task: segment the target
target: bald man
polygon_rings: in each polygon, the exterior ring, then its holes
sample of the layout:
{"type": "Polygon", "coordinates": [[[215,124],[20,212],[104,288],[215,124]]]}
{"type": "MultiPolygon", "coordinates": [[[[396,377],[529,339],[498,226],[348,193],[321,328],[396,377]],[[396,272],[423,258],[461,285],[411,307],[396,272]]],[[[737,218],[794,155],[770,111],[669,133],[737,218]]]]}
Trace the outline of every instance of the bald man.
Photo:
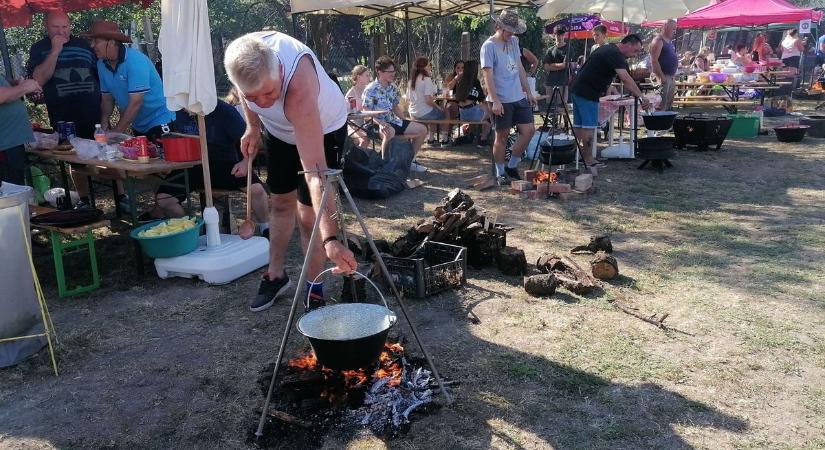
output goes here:
{"type": "Polygon", "coordinates": [[[653,73],[661,84],[661,94],[662,100],[660,106],[660,110],[666,111],[672,109],[672,105],[675,92],[675,82],[674,77],[678,69],[679,61],[673,41],[677,26],[676,21],[671,19],[664,24],[660,32],[652,41],[649,48],[653,73]]]}
{"type": "MultiPolygon", "coordinates": [[[[29,53],[28,68],[29,76],[38,82],[43,88],[43,96],[48,112],[50,122],[54,128],[58,121],[74,121],[78,137],[92,139],[96,124],[100,118],[101,96],[97,73],[97,59],[86,40],[72,35],[70,19],[65,13],[54,12],[47,15],[45,22],[47,35],[32,46],[29,53]]],[[[84,202],[88,204],[88,187],[85,177],[75,177],[75,184],[84,202]]]]}

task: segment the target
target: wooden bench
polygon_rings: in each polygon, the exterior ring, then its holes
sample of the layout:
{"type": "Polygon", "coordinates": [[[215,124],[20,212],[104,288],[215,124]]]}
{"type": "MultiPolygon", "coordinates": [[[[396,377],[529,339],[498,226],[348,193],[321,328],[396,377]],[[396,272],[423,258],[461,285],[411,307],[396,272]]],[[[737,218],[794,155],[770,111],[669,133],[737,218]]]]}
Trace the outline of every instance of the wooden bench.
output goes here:
{"type": "MultiPolygon", "coordinates": [[[[63,227],[32,224],[32,228],[38,229],[49,232],[58,287],[58,293],[61,298],[95,290],[100,287],[100,277],[94,243],[93,230],[110,226],[110,220],[101,219],[93,223],[75,227],[63,227]],[[68,288],[65,272],[64,261],[64,256],[69,254],[84,251],[83,246],[88,253],[91,273],[91,280],[89,284],[68,288]],[[78,239],[72,238],[79,235],[83,237],[78,239]],[[62,241],[65,236],[67,242],[62,241]]],[[[32,217],[57,210],[56,209],[38,206],[31,206],[32,217]]]]}

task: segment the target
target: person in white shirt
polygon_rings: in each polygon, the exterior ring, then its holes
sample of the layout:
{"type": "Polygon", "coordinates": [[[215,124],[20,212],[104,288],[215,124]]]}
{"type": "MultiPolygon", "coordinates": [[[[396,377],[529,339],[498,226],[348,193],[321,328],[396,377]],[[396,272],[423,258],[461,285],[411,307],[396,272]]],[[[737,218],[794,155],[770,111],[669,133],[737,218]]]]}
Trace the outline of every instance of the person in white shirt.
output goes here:
{"type": "MultiPolygon", "coordinates": [[[[247,34],[235,40],[227,47],[224,64],[228,77],[243,97],[242,103],[246,118],[246,131],[241,139],[241,151],[245,157],[254,157],[262,145],[268,153],[268,183],[270,190],[270,256],[269,267],[262,277],[256,297],[250,305],[251,311],[261,311],[270,307],[278,296],[285,294],[291,285],[284,267],[285,254],[295,227],[297,217],[305,252],[309,255],[308,279],[314,279],[324,267],[324,254],[334,264],[337,272],[349,273],[356,269],[356,261],[351,251],[337,239],[338,227],[332,216],[336,212],[335,196],[329,196],[325,213],[320,219],[320,238],[313,248],[307,248],[321,202],[324,180],[323,170],[338,167],[346,138],[347,103],[339,87],[328,75],[311,49],[289,35],[267,31],[247,34]],[[305,175],[298,174],[302,169],[307,171],[305,175]]],[[[308,282],[305,308],[309,310],[324,304],[322,286],[308,282]]]]}
{"type": "MultiPolygon", "coordinates": [[[[408,110],[411,117],[417,120],[440,120],[445,119],[446,115],[444,110],[435,102],[436,89],[432,79],[430,62],[428,58],[424,57],[420,57],[415,60],[413,72],[408,86],[407,95],[409,102],[408,110]]],[[[430,145],[436,144],[433,134],[441,131],[440,125],[428,125],[429,134],[427,142],[430,145]]],[[[448,132],[442,141],[442,144],[449,144],[449,134],[448,132]]]]}
{"type": "Polygon", "coordinates": [[[798,70],[802,53],[804,50],[804,43],[799,37],[797,29],[790,29],[781,43],[782,54],[781,58],[784,65],[788,68],[791,73],[795,74],[798,70]]]}

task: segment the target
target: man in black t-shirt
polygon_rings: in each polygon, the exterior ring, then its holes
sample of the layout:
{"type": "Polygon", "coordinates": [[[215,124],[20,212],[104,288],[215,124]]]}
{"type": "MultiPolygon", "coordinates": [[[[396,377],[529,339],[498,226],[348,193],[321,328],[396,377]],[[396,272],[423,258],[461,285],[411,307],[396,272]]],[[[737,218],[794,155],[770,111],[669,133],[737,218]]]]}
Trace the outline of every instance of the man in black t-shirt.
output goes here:
{"type": "MultiPolygon", "coordinates": [[[[45,23],[47,35],[30,47],[27,71],[30,77],[37,81],[43,88],[43,99],[46,105],[51,126],[55,128],[58,121],[67,121],[74,122],[77,136],[86,139],[94,139],[95,124],[100,120],[101,93],[97,73],[97,59],[86,40],[71,35],[71,24],[68,15],[62,12],[51,12],[46,16],[45,23]]],[[[75,186],[81,198],[76,206],[80,208],[90,206],[88,181],[85,176],[73,177],[75,186]]],[[[119,199],[121,207],[129,205],[122,193],[119,199]]],[[[122,185],[119,181],[119,192],[124,192],[122,185]]]]}
{"type": "Polygon", "coordinates": [[[575,135],[581,141],[582,157],[587,165],[599,167],[605,165],[596,162],[595,157],[590,151],[595,129],[598,127],[599,99],[605,95],[613,80],[617,76],[631,94],[640,99],[644,108],[649,106],[648,100],[643,97],[640,90],[628,72],[626,58],[635,57],[642,48],[642,41],[636,34],[626,35],[619,44],[610,44],[604,45],[595,50],[587,59],[571,87],[571,94],[574,111],[573,127],[575,135]]]}
{"type": "Polygon", "coordinates": [[[568,87],[571,76],[569,56],[569,46],[567,42],[567,37],[568,29],[563,25],[557,25],[554,29],[555,45],[549,49],[543,60],[543,67],[546,73],[545,80],[545,95],[551,95],[553,88],[557,86],[561,88],[561,101],[555,103],[567,102],[568,96],[568,87]]]}
{"type": "Polygon", "coordinates": [[[92,139],[96,124],[100,119],[100,89],[97,76],[96,57],[86,40],[71,35],[71,26],[68,16],[64,13],[49,13],[46,18],[47,36],[32,45],[29,53],[28,68],[29,75],[43,86],[43,93],[50,121],[53,127],[58,121],[74,121],[78,137],[92,139]]]}

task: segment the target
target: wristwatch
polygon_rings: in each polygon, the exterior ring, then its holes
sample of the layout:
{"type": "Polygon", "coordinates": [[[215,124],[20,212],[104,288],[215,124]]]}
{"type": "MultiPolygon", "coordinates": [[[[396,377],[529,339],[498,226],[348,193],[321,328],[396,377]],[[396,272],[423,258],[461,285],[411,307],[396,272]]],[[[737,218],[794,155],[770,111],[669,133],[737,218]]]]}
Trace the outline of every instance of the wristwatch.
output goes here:
{"type": "Polygon", "coordinates": [[[322,248],[325,248],[326,244],[332,241],[338,241],[338,237],[335,235],[333,235],[326,238],[322,241],[322,248]]]}

